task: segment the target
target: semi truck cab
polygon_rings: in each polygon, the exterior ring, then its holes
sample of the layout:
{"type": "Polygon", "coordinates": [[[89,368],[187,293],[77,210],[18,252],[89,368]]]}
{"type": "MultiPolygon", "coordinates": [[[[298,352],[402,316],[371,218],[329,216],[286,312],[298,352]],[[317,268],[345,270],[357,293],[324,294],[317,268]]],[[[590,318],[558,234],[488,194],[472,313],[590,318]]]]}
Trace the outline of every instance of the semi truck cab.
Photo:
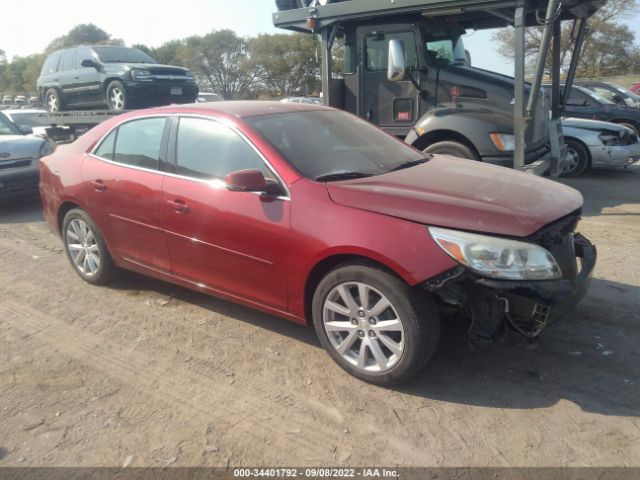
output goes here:
{"type": "Polygon", "coordinates": [[[290,30],[320,35],[322,43],[322,87],[325,104],[357,114],[424,152],[445,154],[512,167],[538,174],[558,175],[566,152],[560,120],[563,108],[562,99],[568,97],[590,18],[607,0],[361,0],[275,0],[279,11],[273,14],[274,26],[290,30]],[[515,70],[513,78],[475,67],[463,43],[466,31],[509,26],[515,29],[515,70]],[[525,81],[525,27],[537,26],[542,29],[542,40],[530,84],[525,81]],[[560,84],[561,58],[561,22],[573,21],[572,54],[563,93],[560,84]],[[547,64],[551,64],[552,87],[548,89],[540,87],[547,64]]]}
{"type": "MultiPolygon", "coordinates": [[[[343,90],[343,95],[334,96],[333,106],[343,108],[376,124],[389,133],[404,138],[406,142],[429,153],[451,154],[455,156],[509,166],[513,165],[514,136],[513,132],[514,78],[473,67],[464,43],[465,29],[451,21],[416,19],[408,16],[363,23],[347,23],[343,25],[341,34],[344,44],[343,85],[339,80],[333,89],[343,90]],[[400,68],[399,75],[388,77],[390,62],[395,63],[391,68],[400,68]]],[[[550,154],[549,133],[543,121],[529,124],[526,134],[526,163],[548,158],[550,154]]],[[[549,109],[548,97],[541,90],[535,109],[549,109]]],[[[544,119],[544,114],[536,117],[544,119]]]]}

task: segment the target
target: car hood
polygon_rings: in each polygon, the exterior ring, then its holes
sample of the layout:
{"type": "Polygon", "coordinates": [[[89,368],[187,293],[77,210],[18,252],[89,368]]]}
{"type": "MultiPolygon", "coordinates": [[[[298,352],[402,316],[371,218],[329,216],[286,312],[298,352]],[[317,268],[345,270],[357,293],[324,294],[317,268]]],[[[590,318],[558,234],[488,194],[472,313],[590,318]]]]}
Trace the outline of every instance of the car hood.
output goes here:
{"type": "Polygon", "coordinates": [[[164,74],[183,75],[189,70],[186,68],[175,66],[159,64],[139,63],[109,63],[104,65],[114,68],[127,70],[134,69],[142,69],[151,71],[154,74],[164,74]]]}
{"type": "Polygon", "coordinates": [[[339,204],[392,216],[423,224],[480,232],[519,237],[529,236],[548,224],[581,208],[584,200],[578,191],[550,180],[500,167],[444,155],[434,155],[429,162],[415,167],[369,178],[328,183],[327,187],[331,199],[339,204]]]}
{"type": "Polygon", "coordinates": [[[3,161],[29,157],[34,158],[38,158],[40,154],[40,149],[45,140],[39,137],[33,136],[9,135],[4,136],[0,136],[0,162],[3,161]]]}
{"type": "Polygon", "coordinates": [[[562,119],[562,127],[579,128],[597,131],[602,131],[604,130],[622,132],[633,132],[630,128],[621,125],[608,122],[586,119],[569,117],[562,119]]]}

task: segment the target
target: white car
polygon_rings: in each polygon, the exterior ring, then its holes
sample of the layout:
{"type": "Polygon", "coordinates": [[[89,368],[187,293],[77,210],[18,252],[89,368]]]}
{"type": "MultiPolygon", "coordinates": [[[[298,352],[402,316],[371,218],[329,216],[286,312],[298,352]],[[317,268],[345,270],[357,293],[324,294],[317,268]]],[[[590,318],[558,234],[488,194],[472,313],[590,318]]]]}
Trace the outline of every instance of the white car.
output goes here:
{"type": "Polygon", "coordinates": [[[43,136],[47,136],[46,129],[51,125],[47,117],[48,113],[46,110],[38,109],[9,109],[1,111],[6,117],[20,128],[27,133],[32,133],[36,135],[43,136]]]}
{"type": "Polygon", "coordinates": [[[563,133],[568,152],[561,169],[561,177],[571,177],[579,175],[590,168],[626,167],[640,161],[640,140],[635,131],[622,125],[607,122],[576,118],[562,118],[563,133]]]}
{"type": "Polygon", "coordinates": [[[54,151],[55,145],[53,141],[30,134],[30,127],[21,128],[9,119],[4,113],[0,111],[0,199],[4,199],[9,197],[37,195],[39,178],[39,161],[41,157],[48,155],[54,151]]]}

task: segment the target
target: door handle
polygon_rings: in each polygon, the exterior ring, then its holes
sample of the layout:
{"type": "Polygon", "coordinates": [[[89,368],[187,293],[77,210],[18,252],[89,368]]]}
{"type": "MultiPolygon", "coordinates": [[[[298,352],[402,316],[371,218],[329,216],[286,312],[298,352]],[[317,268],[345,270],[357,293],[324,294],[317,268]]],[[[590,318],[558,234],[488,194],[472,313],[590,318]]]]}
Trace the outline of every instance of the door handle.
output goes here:
{"type": "Polygon", "coordinates": [[[79,80],[80,78],[80,76],[74,76],[73,79],[75,80],[79,80]]]}
{"type": "Polygon", "coordinates": [[[183,201],[178,199],[174,200],[167,200],[167,203],[176,213],[181,214],[185,214],[189,212],[190,211],[190,207],[183,201]]]}
{"type": "Polygon", "coordinates": [[[107,190],[107,188],[103,181],[104,180],[98,179],[90,182],[94,189],[99,192],[103,192],[107,190]]]}

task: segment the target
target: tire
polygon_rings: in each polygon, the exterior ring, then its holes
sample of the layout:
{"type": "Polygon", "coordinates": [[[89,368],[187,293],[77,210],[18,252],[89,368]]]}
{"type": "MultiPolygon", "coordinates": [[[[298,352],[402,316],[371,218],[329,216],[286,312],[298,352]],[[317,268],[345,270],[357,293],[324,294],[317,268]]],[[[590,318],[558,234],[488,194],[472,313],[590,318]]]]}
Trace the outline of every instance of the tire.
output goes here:
{"type": "Polygon", "coordinates": [[[64,111],[64,105],[62,101],[61,97],[57,89],[51,88],[46,90],[44,98],[45,102],[45,107],[48,112],[53,113],[64,111]]]}
{"type": "Polygon", "coordinates": [[[124,85],[119,81],[116,80],[109,83],[106,92],[106,99],[110,110],[118,112],[124,111],[130,107],[130,102],[124,85]]]}
{"type": "Polygon", "coordinates": [[[453,141],[441,141],[426,147],[423,151],[427,153],[449,155],[461,158],[479,161],[480,160],[476,153],[469,147],[465,144],[453,141]]]}
{"type": "Polygon", "coordinates": [[[560,176],[566,178],[579,176],[581,174],[588,168],[590,161],[590,155],[588,149],[579,141],[572,139],[564,139],[568,149],[567,157],[561,167],[560,176]]]}
{"type": "Polygon", "coordinates": [[[338,365],[357,378],[376,385],[387,387],[408,381],[426,364],[436,350],[440,333],[440,319],[435,303],[429,298],[412,289],[402,280],[383,269],[368,263],[343,264],[329,273],[319,283],[313,297],[312,311],[314,327],[322,345],[338,365]],[[368,300],[364,308],[356,308],[362,306],[360,290],[364,284],[367,288],[368,300]],[[390,306],[376,312],[375,307],[383,304],[384,299],[390,306]],[[351,310],[345,306],[352,303],[351,310]],[[329,324],[332,331],[326,330],[329,324]],[[343,346],[344,352],[338,351],[343,346]]]}
{"type": "Polygon", "coordinates": [[[73,268],[81,278],[91,284],[100,285],[106,284],[114,278],[116,273],[116,268],[107,249],[102,236],[90,216],[83,210],[77,208],[69,211],[64,218],[62,230],[64,249],[73,268]]]}

